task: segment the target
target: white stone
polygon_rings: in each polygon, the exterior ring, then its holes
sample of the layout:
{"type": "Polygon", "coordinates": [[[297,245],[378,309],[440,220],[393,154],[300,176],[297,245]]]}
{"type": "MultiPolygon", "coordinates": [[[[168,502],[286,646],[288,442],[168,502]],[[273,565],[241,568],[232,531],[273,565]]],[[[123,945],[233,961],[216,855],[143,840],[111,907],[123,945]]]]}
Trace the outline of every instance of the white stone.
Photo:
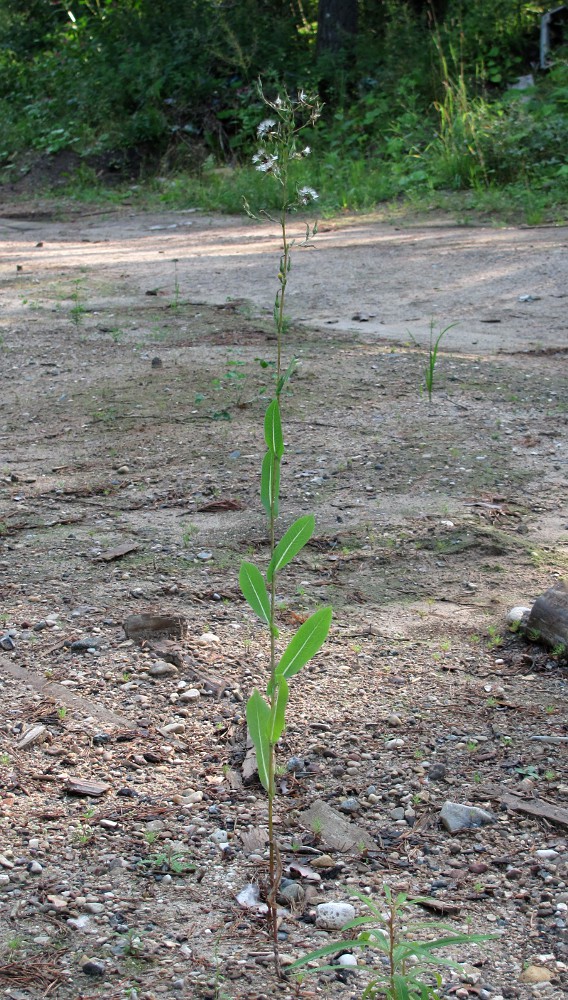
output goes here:
{"type": "Polygon", "coordinates": [[[339,901],[319,904],[316,910],[316,926],[326,930],[341,930],[346,923],[354,919],[355,915],[355,909],[351,904],[339,901]]]}
{"type": "Polygon", "coordinates": [[[338,964],[345,967],[356,967],[358,963],[355,955],[351,954],[342,954],[338,960],[338,964]]]}
{"type": "Polygon", "coordinates": [[[507,615],[506,620],[509,625],[517,624],[522,621],[525,614],[529,614],[531,609],[529,607],[521,606],[516,606],[511,609],[507,615]]]}

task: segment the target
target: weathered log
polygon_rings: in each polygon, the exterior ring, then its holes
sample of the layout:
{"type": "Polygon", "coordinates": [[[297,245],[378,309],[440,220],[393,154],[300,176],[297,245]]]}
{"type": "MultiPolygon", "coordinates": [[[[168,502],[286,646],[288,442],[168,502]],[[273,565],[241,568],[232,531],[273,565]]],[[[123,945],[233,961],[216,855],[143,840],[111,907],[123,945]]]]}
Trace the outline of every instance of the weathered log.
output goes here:
{"type": "Polygon", "coordinates": [[[528,637],[537,641],[541,641],[553,649],[561,649],[568,650],[568,588],[565,580],[561,580],[553,587],[548,590],[536,600],[531,610],[526,627],[528,637]]]}

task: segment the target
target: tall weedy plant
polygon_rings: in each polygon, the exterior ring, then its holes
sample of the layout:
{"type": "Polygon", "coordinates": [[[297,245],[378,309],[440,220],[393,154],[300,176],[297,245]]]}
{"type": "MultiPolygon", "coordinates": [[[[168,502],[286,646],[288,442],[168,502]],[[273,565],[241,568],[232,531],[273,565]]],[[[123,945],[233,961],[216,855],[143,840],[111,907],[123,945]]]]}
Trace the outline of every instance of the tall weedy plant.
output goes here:
{"type": "Polygon", "coordinates": [[[295,162],[310,155],[310,147],[302,141],[305,130],[314,124],[321,112],[319,100],[300,91],[295,99],[286,93],[272,101],[266,98],[259,83],[259,92],[271,114],[257,128],[260,147],[253,159],[256,169],[271,177],[279,186],[279,213],[276,218],[263,211],[256,216],[245,201],[247,214],[258,221],[263,217],[280,226],[282,245],[278,274],[279,285],[274,304],[274,319],[277,336],[277,350],[274,397],[267,407],[264,422],[265,455],[262,463],[260,497],[267,517],[270,557],[265,573],[252,563],[243,561],[239,575],[240,587],[249,605],[267,627],[270,646],[270,669],[265,695],[255,688],[247,703],[246,714],[249,733],[256,751],[259,777],[268,797],[269,886],[266,899],[277,975],[281,974],[278,945],[276,899],[282,871],[274,827],[275,771],[275,749],[284,729],[289,692],[289,681],[320,649],[328,634],[332,616],[331,608],[322,608],[310,616],[301,626],[283,651],[279,650],[276,608],[276,587],[279,574],[304,547],[316,529],[314,515],[301,516],[290,525],[278,542],[276,538],[279,509],[280,470],[284,447],[281,419],[281,395],[294,369],[294,359],[283,369],[283,335],[285,327],[285,298],[294,247],[310,246],[318,227],[307,224],[302,239],[290,238],[288,230],[289,215],[296,209],[317,199],[317,194],[309,187],[294,187],[291,175],[295,162]]]}

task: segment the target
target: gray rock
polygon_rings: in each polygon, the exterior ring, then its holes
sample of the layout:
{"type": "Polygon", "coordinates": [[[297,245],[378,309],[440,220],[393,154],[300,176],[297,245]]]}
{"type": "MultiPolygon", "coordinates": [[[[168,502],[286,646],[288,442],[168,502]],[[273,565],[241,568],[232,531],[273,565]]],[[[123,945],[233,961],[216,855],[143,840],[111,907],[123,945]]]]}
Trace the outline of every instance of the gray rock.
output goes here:
{"type": "Polygon", "coordinates": [[[228,835],[226,830],[222,829],[217,829],[210,834],[210,840],[217,844],[227,844],[229,839],[228,835]]]}
{"type": "Polygon", "coordinates": [[[82,972],[91,976],[103,976],[106,970],[106,966],[104,961],[97,959],[87,959],[82,962],[81,967],[82,972]]]}
{"type": "Polygon", "coordinates": [[[318,905],[316,909],[316,926],[322,929],[329,930],[341,930],[345,924],[355,918],[355,909],[351,904],[343,902],[326,902],[318,905]]]}
{"type": "Polygon", "coordinates": [[[516,625],[523,621],[523,619],[529,615],[531,610],[529,607],[521,606],[515,606],[508,612],[506,619],[508,625],[516,625]]]}
{"type": "Polygon", "coordinates": [[[341,802],[338,808],[343,812],[351,814],[351,813],[355,813],[360,811],[361,805],[358,799],[353,797],[349,797],[341,802]]]}
{"type": "Polygon", "coordinates": [[[152,676],[157,677],[175,674],[178,674],[178,668],[173,664],[162,661],[161,662],[153,663],[150,667],[148,673],[152,676]]]}
{"type": "Polygon", "coordinates": [[[496,818],[494,814],[490,812],[479,808],[446,801],[440,813],[440,819],[444,827],[452,834],[461,831],[475,828],[495,822],[496,818]]]}
{"type": "Polygon", "coordinates": [[[87,913],[94,914],[102,914],[105,910],[105,906],[102,902],[90,901],[84,904],[84,908],[87,913]]]}
{"type": "Polygon", "coordinates": [[[392,809],[389,813],[389,817],[394,821],[404,820],[405,811],[403,807],[397,807],[392,809]]]}
{"type": "Polygon", "coordinates": [[[72,652],[85,652],[93,648],[95,648],[100,644],[101,640],[100,638],[91,636],[79,639],[71,643],[70,648],[72,652]]]}
{"type": "Polygon", "coordinates": [[[284,903],[299,903],[303,901],[305,897],[305,891],[300,883],[292,880],[285,880],[287,884],[281,886],[279,893],[279,899],[284,903]]]}
{"type": "Polygon", "coordinates": [[[436,781],[440,781],[445,779],[446,773],[446,769],[445,765],[441,764],[434,764],[429,768],[428,773],[428,780],[436,781]]]}
{"type": "Polygon", "coordinates": [[[360,850],[361,846],[370,850],[376,850],[376,843],[365,829],[358,825],[350,822],[336,810],[323,800],[315,800],[313,804],[299,815],[299,819],[305,829],[312,830],[317,829],[326,847],[332,850],[337,850],[342,852],[354,849],[360,850]]]}
{"type": "Polygon", "coordinates": [[[202,551],[197,553],[197,558],[201,561],[208,561],[212,559],[213,557],[213,553],[209,551],[202,551]]]}
{"type": "Polygon", "coordinates": [[[12,638],[9,634],[4,634],[0,639],[0,648],[6,651],[11,651],[15,649],[15,644],[12,638]]]}
{"type": "Polygon", "coordinates": [[[28,870],[31,874],[35,874],[37,875],[42,874],[43,870],[42,866],[39,862],[33,861],[29,866],[28,870]]]}

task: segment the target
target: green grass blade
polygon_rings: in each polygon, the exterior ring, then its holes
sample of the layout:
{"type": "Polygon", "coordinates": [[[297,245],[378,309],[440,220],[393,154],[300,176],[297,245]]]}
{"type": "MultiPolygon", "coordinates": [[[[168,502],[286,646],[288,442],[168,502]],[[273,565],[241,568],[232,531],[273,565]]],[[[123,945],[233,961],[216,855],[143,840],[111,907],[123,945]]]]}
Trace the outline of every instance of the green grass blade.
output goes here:
{"type": "Polygon", "coordinates": [[[295,675],[319,650],[325,641],[331,624],[332,614],[332,608],[323,608],[313,614],[302,624],[284,652],[276,668],[276,677],[282,677],[288,678],[295,675]]]}
{"type": "Polygon", "coordinates": [[[287,565],[304,546],[311,537],[315,529],[315,518],[311,514],[299,518],[291,525],[276,547],[267,570],[267,581],[271,581],[274,574],[287,565]]]}
{"type": "Polygon", "coordinates": [[[240,568],[239,577],[239,583],[242,593],[252,609],[266,624],[270,625],[270,602],[263,576],[259,569],[251,563],[243,561],[240,568]]]}

